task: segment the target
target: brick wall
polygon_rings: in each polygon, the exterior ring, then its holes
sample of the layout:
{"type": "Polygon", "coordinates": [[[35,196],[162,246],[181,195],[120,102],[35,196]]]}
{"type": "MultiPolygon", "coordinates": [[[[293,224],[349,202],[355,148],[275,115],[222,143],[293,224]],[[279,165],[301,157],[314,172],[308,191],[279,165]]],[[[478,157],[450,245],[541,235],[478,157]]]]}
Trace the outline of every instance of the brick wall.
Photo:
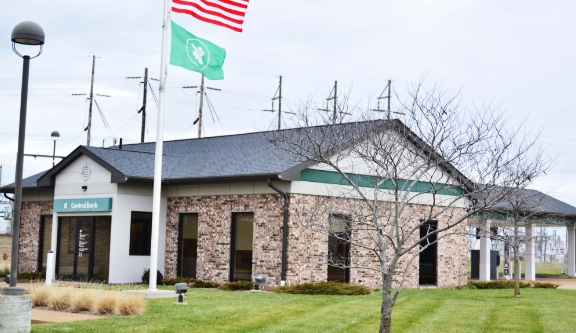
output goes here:
{"type": "Polygon", "coordinates": [[[253,264],[252,271],[254,276],[260,274],[265,276],[269,285],[278,285],[281,271],[282,228],[283,216],[283,199],[280,195],[272,194],[264,195],[239,195],[217,196],[184,197],[168,198],[168,205],[166,227],[166,245],[165,274],[169,279],[177,275],[179,213],[198,213],[197,279],[220,282],[228,282],[229,276],[231,224],[233,212],[254,212],[253,247],[253,264]]]}
{"type": "Polygon", "coordinates": [[[42,215],[52,215],[53,203],[52,201],[34,201],[30,202],[22,202],[21,217],[21,221],[19,253],[18,272],[33,272],[37,271],[38,265],[38,261],[40,234],[40,221],[42,215]]]}
{"type": "MultiPolygon", "coordinates": [[[[278,285],[281,270],[282,226],[282,215],[283,197],[273,194],[264,195],[241,195],[186,197],[168,198],[168,205],[165,272],[167,277],[177,277],[178,233],[179,213],[199,213],[197,279],[221,282],[228,281],[229,276],[231,221],[233,212],[254,212],[254,224],[253,275],[262,274],[267,278],[267,285],[271,286],[278,285]]],[[[330,212],[351,215],[356,211],[366,215],[364,208],[358,208],[359,200],[353,200],[318,196],[291,194],[290,198],[287,279],[287,284],[321,281],[325,281],[327,277],[326,255],[328,251],[328,235],[317,231],[323,223],[325,228],[330,212]]],[[[463,234],[451,234],[455,231],[461,232],[465,231],[465,224],[461,224],[438,242],[438,253],[437,266],[439,287],[450,287],[466,284],[466,240],[463,234]]],[[[350,282],[360,283],[371,288],[378,288],[382,285],[378,259],[371,250],[358,246],[351,246],[351,264],[356,267],[350,269],[350,282]]],[[[403,226],[403,232],[408,232],[427,212],[428,206],[418,205],[408,205],[403,214],[404,219],[412,218],[413,222],[403,226]]],[[[417,254],[407,272],[405,288],[415,288],[419,287],[418,258],[417,254]]],[[[352,237],[363,245],[374,248],[373,232],[354,231],[352,237]]],[[[437,221],[440,228],[453,218],[451,214],[460,211],[456,208],[447,210],[437,221]]],[[[398,262],[398,273],[394,278],[396,286],[411,256],[407,255],[398,262]]],[[[412,242],[419,237],[419,230],[411,238],[412,242]]],[[[412,257],[417,253],[415,249],[411,251],[412,257]]]]}

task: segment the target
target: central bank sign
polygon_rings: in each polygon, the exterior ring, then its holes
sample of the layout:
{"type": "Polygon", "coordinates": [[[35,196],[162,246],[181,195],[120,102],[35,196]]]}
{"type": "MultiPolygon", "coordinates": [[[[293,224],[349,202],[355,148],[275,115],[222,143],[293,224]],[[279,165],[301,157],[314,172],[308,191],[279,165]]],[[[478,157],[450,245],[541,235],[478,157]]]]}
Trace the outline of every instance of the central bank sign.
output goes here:
{"type": "Polygon", "coordinates": [[[83,198],[81,199],[56,199],[54,202],[54,211],[62,213],[69,212],[110,212],[112,209],[112,198],[83,198]]]}

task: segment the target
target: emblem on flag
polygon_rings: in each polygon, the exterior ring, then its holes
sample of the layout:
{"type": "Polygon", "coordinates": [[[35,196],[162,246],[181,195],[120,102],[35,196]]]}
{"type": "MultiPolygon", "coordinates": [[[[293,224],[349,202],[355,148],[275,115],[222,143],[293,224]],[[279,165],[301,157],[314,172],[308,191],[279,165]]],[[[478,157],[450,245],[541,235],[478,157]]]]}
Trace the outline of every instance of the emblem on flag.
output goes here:
{"type": "Polygon", "coordinates": [[[189,70],[201,73],[207,78],[211,80],[220,80],[224,79],[224,75],[222,67],[226,56],[226,50],[204,39],[198,37],[192,34],[171,20],[171,45],[170,64],[182,67],[189,70]]]}
{"type": "Polygon", "coordinates": [[[204,22],[221,26],[241,33],[245,15],[248,5],[249,0],[172,0],[172,7],[171,11],[177,13],[187,14],[195,18],[204,22]]]}

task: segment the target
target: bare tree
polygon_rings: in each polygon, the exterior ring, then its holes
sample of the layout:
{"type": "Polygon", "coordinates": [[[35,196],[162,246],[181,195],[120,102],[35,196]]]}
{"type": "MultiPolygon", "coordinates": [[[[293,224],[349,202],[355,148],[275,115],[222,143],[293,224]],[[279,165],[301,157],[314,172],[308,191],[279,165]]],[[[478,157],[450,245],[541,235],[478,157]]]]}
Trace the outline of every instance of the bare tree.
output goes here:
{"type": "MultiPolygon", "coordinates": [[[[506,197],[492,208],[492,213],[498,214],[507,220],[499,223],[498,232],[490,236],[495,239],[507,243],[514,251],[513,259],[514,263],[513,277],[515,282],[514,287],[514,297],[520,297],[520,258],[519,254],[522,247],[540,237],[534,233],[529,233],[525,230],[535,223],[543,223],[554,224],[563,223],[562,217],[548,211],[546,204],[546,195],[538,191],[527,189],[526,184],[520,185],[512,186],[506,197]]],[[[541,171],[545,172],[550,165],[544,162],[541,166],[541,171]]]]}
{"type": "Polygon", "coordinates": [[[352,254],[349,260],[338,251],[331,251],[325,261],[335,267],[377,271],[380,278],[382,293],[380,332],[390,332],[392,324],[392,309],[421,253],[442,239],[455,240],[465,237],[465,221],[471,215],[492,207],[508,195],[511,185],[516,184],[523,186],[541,174],[542,154],[535,144],[537,136],[526,135],[520,128],[512,129],[505,126],[506,119],[490,107],[468,110],[459,105],[458,95],[449,97],[439,86],[425,91],[421,82],[409,89],[409,99],[401,105],[402,120],[377,120],[374,113],[365,112],[357,123],[343,123],[342,114],[334,125],[332,116],[317,111],[318,107],[308,100],[298,107],[299,115],[292,125],[293,131],[275,131],[268,138],[281,149],[289,152],[294,159],[307,163],[329,179],[317,179],[321,182],[336,184],[326,190],[326,195],[317,195],[314,209],[298,212],[304,227],[326,234],[341,245],[348,245],[352,254]]]}

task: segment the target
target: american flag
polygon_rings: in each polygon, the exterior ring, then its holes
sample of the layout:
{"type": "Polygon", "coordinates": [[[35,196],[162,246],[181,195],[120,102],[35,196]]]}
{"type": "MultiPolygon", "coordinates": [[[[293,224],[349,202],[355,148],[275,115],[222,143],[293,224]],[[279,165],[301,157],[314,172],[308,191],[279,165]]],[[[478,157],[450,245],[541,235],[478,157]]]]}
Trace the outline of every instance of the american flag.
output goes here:
{"type": "Polygon", "coordinates": [[[242,27],[249,0],[172,0],[172,12],[179,13],[188,14],[199,20],[231,29],[238,32],[242,32],[242,27]]]}

